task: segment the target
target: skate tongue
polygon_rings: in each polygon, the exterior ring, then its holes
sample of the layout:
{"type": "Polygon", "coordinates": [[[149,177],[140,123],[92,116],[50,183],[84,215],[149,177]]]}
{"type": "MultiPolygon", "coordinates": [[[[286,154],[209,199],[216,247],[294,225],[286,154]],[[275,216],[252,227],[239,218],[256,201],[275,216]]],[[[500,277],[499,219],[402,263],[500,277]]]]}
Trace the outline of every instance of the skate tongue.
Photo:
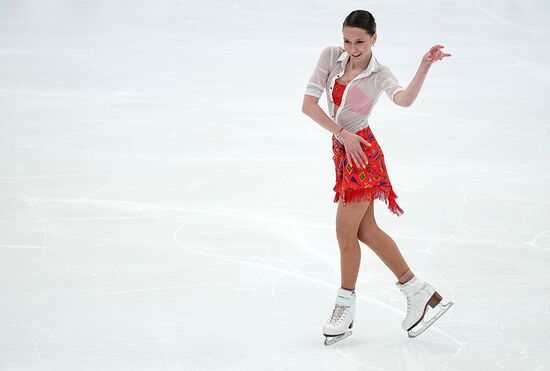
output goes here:
{"type": "Polygon", "coordinates": [[[396,285],[405,296],[408,297],[417,293],[424,285],[424,281],[422,280],[416,276],[413,277],[413,278],[404,284],[397,282],[396,285]]]}
{"type": "Polygon", "coordinates": [[[340,306],[350,306],[352,305],[354,300],[355,300],[355,292],[341,288],[339,288],[337,294],[335,303],[340,306]]]}

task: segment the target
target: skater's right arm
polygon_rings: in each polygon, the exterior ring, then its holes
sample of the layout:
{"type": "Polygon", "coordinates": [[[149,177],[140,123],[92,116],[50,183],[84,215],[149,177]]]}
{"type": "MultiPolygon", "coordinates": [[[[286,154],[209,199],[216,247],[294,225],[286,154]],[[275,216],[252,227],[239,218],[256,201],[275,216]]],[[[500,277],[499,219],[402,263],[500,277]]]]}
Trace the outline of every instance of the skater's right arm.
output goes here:
{"type": "Polygon", "coordinates": [[[318,104],[319,98],[308,95],[304,95],[302,108],[302,112],[311,118],[320,125],[335,135],[339,132],[339,136],[344,144],[346,155],[348,162],[354,162],[357,167],[365,167],[369,160],[359,144],[363,143],[368,146],[372,145],[359,135],[349,132],[344,129],[340,130],[341,126],[335,123],[324,111],[318,104]]]}
{"type": "Polygon", "coordinates": [[[327,46],[322,51],[318,59],[316,66],[311,75],[306,88],[302,108],[302,112],[310,117],[316,122],[335,135],[340,131],[341,127],[334,122],[323,110],[318,103],[319,99],[322,95],[327,85],[329,74],[339,54],[338,47],[332,46],[327,46]]]}
{"type": "MultiPolygon", "coordinates": [[[[320,125],[333,134],[336,135],[341,128],[341,126],[335,123],[325,112],[318,104],[319,98],[309,95],[304,95],[303,103],[302,108],[302,112],[311,118],[320,125]]],[[[346,133],[350,133],[343,129],[339,136],[343,137],[346,133]]]]}

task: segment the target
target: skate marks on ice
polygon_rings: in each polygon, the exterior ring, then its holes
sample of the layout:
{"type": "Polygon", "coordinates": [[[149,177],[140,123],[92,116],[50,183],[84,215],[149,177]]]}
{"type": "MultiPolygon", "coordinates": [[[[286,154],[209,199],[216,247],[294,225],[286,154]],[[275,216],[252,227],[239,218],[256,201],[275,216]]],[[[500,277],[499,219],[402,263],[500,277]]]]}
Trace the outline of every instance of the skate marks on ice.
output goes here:
{"type": "Polygon", "coordinates": [[[533,238],[528,242],[524,242],[523,244],[533,248],[545,251],[549,251],[550,253],[550,230],[546,230],[544,231],[539,233],[533,236],[533,238]],[[547,236],[547,244],[542,243],[544,244],[539,243],[539,239],[546,236],[547,236]]]}
{"type": "Polygon", "coordinates": [[[541,37],[545,38],[550,39],[550,34],[545,33],[530,29],[518,24],[514,23],[503,18],[495,14],[484,7],[478,2],[476,2],[476,8],[489,17],[500,23],[513,28],[517,29],[535,36],[541,37]]]}
{"type": "MultiPolygon", "coordinates": [[[[274,291],[276,284],[285,277],[291,277],[302,281],[306,281],[326,288],[330,290],[334,289],[334,283],[308,275],[295,268],[297,267],[290,264],[280,265],[280,259],[273,260],[268,258],[261,261],[256,260],[256,257],[246,258],[246,255],[232,256],[203,249],[196,245],[191,238],[186,238],[190,234],[185,232],[186,228],[193,228],[193,224],[197,224],[198,220],[191,220],[177,227],[173,234],[173,239],[179,250],[188,253],[227,263],[258,268],[275,272],[281,274],[272,285],[272,296],[275,302],[284,313],[290,314],[279,301],[274,291]]],[[[217,216],[224,216],[233,219],[243,219],[249,221],[262,221],[263,225],[289,224],[286,220],[274,218],[273,216],[265,217],[258,215],[251,216],[249,213],[230,213],[219,210],[212,210],[209,212],[205,210],[201,210],[203,214],[214,214],[217,216]]],[[[365,308],[373,304],[387,311],[393,312],[397,318],[401,317],[405,312],[399,309],[394,306],[370,297],[359,294],[356,296],[361,302],[366,303],[365,308]]],[[[458,346],[457,353],[465,346],[449,333],[434,326],[431,331],[435,332],[446,337],[458,346]]],[[[307,245],[307,241],[300,241],[299,248],[303,249],[307,245]]],[[[384,318],[387,328],[391,329],[391,323],[384,318]]],[[[342,340],[351,335],[351,330],[350,334],[334,342],[333,344],[342,340]]],[[[331,261],[328,257],[324,257],[322,261],[331,261]]],[[[299,323],[298,319],[291,315],[296,323],[299,323]]],[[[322,254],[317,249],[316,254],[322,254]]],[[[396,329],[398,326],[398,322],[396,318],[396,329]]],[[[189,208],[187,212],[193,212],[189,208]]],[[[219,225],[225,225],[223,222],[219,225]]]]}

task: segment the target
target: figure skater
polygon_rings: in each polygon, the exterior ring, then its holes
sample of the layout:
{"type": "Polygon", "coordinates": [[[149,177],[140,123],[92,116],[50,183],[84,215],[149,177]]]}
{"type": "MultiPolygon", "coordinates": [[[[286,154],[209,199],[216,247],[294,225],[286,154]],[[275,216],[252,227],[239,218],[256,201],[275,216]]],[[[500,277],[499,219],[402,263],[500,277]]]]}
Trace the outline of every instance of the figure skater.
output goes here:
{"type": "Polygon", "coordinates": [[[359,241],[370,247],[399,280],[395,284],[407,299],[407,314],[401,325],[411,338],[417,336],[430,326],[452,306],[452,302],[443,305],[441,296],[431,286],[412,273],[393,239],[377,226],[374,216],[374,199],[380,199],[386,203],[390,211],[398,216],[402,215],[403,211],[396,202],[397,196],[394,192],[387,171],[382,150],[371,130],[368,118],[377,100],[384,91],[395,104],[408,108],[415,100],[432,64],[451,55],[442,51],[444,45],[435,45],[423,56],[419,68],[409,85],[404,89],[389,68],[381,64],[373,55],[372,50],[377,40],[375,19],[369,11],[355,10],[345,18],[342,28],[344,47],[330,46],[324,48],[307,86],[303,102],[302,112],[333,134],[332,141],[336,178],[334,203],[338,202],[336,216],[336,234],[340,251],[341,285],[338,289],[333,312],[324,325],[325,345],[331,345],[350,335],[355,317],[355,290],[361,255],[359,241]],[[327,95],[330,118],[317,103],[323,92],[327,95]],[[423,321],[429,307],[436,308],[437,314],[428,321],[423,321]]]}

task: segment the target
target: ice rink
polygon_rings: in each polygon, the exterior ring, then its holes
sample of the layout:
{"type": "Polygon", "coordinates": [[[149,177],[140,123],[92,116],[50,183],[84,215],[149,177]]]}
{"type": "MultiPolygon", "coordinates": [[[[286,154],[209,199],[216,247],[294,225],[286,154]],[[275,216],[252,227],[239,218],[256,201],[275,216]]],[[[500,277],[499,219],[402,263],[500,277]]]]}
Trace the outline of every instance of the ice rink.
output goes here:
{"type": "MultiPolygon", "coordinates": [[[[550,82],[550,2],[543,0],[386,1],[120,0],[0,0],[0,371],[177,370],[531,370],[550,370],[550,114],[548,89],[550,82]],[[383,93],[368,121],[384,151],[388,171],[404,215],[396,218],[381,201],[375,201],[377,224],[395,240],[413,271],[455,304],[432,328],[413,340],[401,328],[407,301],[395,286],[395,276],[364,244],[357,288],[357,313],[352,336],[330,347],[323,346],[322,326],[331,312],[340,278],[339,251],[335,233],[334,172],[330,133],[300,111],[305,88],[323,47],[342,44],[341,26],[345,16],[355,9],[370,10],[376,19],[378,38],[373,53],[407,87],[429,47],[441,43],[452,56],[433,65],[416,102],[409,108],[398,107],[383,93]]],[[[326,109],[325,94],[319,102],[326,109]]]]}

